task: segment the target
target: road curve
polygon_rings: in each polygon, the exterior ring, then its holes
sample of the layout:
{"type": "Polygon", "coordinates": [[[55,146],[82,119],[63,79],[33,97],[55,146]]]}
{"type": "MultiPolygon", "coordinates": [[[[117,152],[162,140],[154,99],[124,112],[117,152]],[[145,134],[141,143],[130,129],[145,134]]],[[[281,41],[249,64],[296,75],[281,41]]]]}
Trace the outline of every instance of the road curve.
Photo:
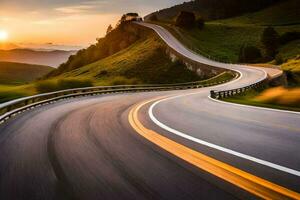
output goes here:
{"type": "Polygon", "coordinates": [[[299,150],[300,142],[300,115],[296,113],[254,108],[222,103],[208,98],[210,90],[230,89],[247,85],[265,78],[267,72],[263,69],[219,63],[200,56],[188,50],[164,29],[156,25],[142,24],[155,30],[168,45],[183,55],[197,61],[215,66],[239,71],[242,76],[238,79],[229,83],[209,88],[181,91],[155,92],[106,95],[71,99],[40,107],[18,115],[0,126],[0,199],[192,199],[256,199],[256,195],[187,162],[167,151],[138,134],[129,123],[128,116],[135,105],[150,99],[158,99],[141,107],[137,117],[147,129],[152,130],[188,148],[203,154],[294,192],[300,192],[299,184],[300,158],[299,150]],[[213,147],[217,146],[240,154],[235,154],[213,147]],[[210,143],[216,146],[205,145],[210,143]]]}

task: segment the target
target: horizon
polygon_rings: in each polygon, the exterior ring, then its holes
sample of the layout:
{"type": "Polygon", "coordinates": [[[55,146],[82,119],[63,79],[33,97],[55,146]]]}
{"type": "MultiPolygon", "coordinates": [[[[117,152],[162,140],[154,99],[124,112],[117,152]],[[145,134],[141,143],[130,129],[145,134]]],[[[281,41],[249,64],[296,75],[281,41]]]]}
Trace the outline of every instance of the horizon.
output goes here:
{"type": "Polygon", "coordinates": [[[2,0],[1,4],[0,23],[0,29],[4,37],[0,42],[5,43],[11,43],[18,46],[25,47],[37,45],[41,48],[41,46],[51,44],[56,45],[85,47],[96,42],[96,38],[105,36],[106,30],[110,23],[113,27],[124,13],[131,12],[136,12],[143,16],[160,9],[172,6],[176,4],[184,2],[184,0],[169,0],[163,2],[156,0],[150,2],[145,0],[116,1],[96,0],[79,0],[45,1],[41,2],[36,0],[26,0],[22,2],[22,6],[19,5],[18,0],[2,0]]]}

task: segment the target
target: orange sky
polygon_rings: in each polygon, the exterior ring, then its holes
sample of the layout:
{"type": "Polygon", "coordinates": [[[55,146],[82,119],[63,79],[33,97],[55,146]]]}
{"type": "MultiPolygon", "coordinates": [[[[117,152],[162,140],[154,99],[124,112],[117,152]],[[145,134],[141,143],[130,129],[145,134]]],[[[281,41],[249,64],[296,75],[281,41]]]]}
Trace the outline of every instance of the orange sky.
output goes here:
{"type": "Polygon", "coordinates": [[[92,42],[95,42],[96,37],[103,36],[105,33],[106,28],[111,22],[112,24],[116,23],[120,16],[116,14],[104,14],[102,15],[74,15],[65,17],[41,20],[37,18],[28,16],[29,17],[25,19],[21,18],[9,18],[2,20],[1,25],[1,29],[7,31],[9,36],[8,41],[16,43],[47,43],[68,44],[85,45],[92,42]]]}
{"type": "Polygon", "coordinates": [[[1,0],[0,9],[0,30],[4,30],[8,32],[9,36],[8,41],[14,43],[34,43],[38,44],[49,43],[71,45],[80,45],[85,46],[96,41],[95,38],[104,36],[106,29],[109,24],[116,24],[121,15],[128,12],[139,12],[142,16],[158,9],[168,7],[177,3],[183,2],[183,0],[133,0],[45,0],[1,0]]]}

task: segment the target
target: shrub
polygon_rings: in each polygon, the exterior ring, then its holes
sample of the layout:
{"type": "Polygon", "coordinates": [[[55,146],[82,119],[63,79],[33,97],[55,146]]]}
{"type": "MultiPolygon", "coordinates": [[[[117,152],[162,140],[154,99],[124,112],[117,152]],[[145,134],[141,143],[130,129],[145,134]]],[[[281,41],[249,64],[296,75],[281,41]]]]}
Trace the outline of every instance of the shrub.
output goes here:
{"type": "Polygon", "coordinates": [[[288,42],[300,39],[300,32],[292,31],[294,32],[287,32],[280,36],[279,40],[281,45],[287,44],[288,42]]]}
{"type": "Polygon", "coordinates": [[[279,36],[277,32],[272,27],[269,27],[265,28],[261,37],[261,41],[265,49],[266,55],[267,57],[274,58],[275,54],[276,55],[279,44],[279,36]]]}
{"type": "Polygon", "coordinates": [[[196,21],[196,25],[200,30],[203,29],[203,28],[205,24],[205,22],[203,18],[201,17],[199,17],[196,21]]]}
{"type": "Polygon", "coordinates": [[[275,59],[276,65],[280,65],[280,64],[284,63],[284,61],[281,55],[279,54],[277,55],[276,55],[275,59]]]}
{"type": "Polygon", "coordinates": [[[183,11],[182,10],[176,19],[176,23],[175,24],[176,26],[189,29],[194,27],[195,25],[196,17],[195,19],[195,14],[191,12],[183,11]]]}
{"type": "Polygon", "coordinates": [[[260,51],[257,47],[253,46],[245,46],[245,45],[241,47],[239,55],[239,62],[251,63],[255,63],[260,61],[262,58],[261,52],[260,51]]]}
{"type": "Polygon", "coordinates": [[[101,70],[96,76],[97,78],[101,78],[108,75],[110,73],[106,70],[101,70]]]}
{"type": "Polygon", "coordinates": [[[93,86],[93,85],[92,81],[88,80],[80,79],[62,79],[57,81],[51,80],[51,81],[49,80],[37,82],[35,85],[36,90],[40,93],[45,93],[68,89],[77,88],[89,87],[93,86]]]}
{"type": "Polygon", "coordinates": [[[150,21],[158,21],[157,15],[156,14],[152,14],[149,18],[150,21]]]}
{"type": "Polygon", "coordinates": [[[91,87],[93,86],[93,84],[91,80],[83,79],[62,79],[57,82],[58,87],[60,90],[76,88],[91,87]]]}
{"type": "Polygon", "coordinates": [[[109,81],[108,85],[134,85],[139,84],[139,81],[137,79],[133,78],[129,79],[125,77],[121,76],[116,76],[118,77],[115,77],[109,81]]]}
{"type": "Polygon", "coordinates": [[[41,82],[37,82],[35,85],[36,90],[40,93],[46,93],[56,91],[58,90],[58,87],[55,81],[39,81],[41,82]]]}

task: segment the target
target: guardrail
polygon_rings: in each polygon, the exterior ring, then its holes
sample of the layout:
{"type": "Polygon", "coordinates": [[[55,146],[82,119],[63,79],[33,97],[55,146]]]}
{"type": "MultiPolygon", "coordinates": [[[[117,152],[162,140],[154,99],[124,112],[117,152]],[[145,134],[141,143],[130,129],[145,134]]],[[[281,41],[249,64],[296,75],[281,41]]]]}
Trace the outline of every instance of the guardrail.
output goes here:
{"type": "MultiPolygon", "coordinates": [[[[14,100],[1,104],[0,105],[0,124],[1,124],[13,116],[17,114],[25,111],[30,110],[36,107],[47,104],[63,99],[78,97],[82,96],[97,95],[110,93],[131,92],[154,91],[179,90],[207,87],[216,85],[224,83],[232,80],[233,79],[209,83],[211,82],[208,82],[220,76],[226,72],[220,74],[217,76],[207,80],[192,82],[177,84],[165,84],[161,85],[157,84],[141,85],[131,85],[111,86],[107,86],[93,87],[72,89],[42,94],[26,97],[14,100]]],[[[234,78],[236,78],[240,75],[236,73],[234,78]]]]}
{"type": "Polygon", "coordinates": [[[234,96],[240,94],[245,93],[245,92],[250,90],[251,89],[256,89],[260,88],[265,85],[268,81],[268,79],[266,78],[262,80],[250,85],[243,87],[229,90],[217,91],[214,90],[210,91],[210,97],[216,99],[222,99],[234,96]]]}

